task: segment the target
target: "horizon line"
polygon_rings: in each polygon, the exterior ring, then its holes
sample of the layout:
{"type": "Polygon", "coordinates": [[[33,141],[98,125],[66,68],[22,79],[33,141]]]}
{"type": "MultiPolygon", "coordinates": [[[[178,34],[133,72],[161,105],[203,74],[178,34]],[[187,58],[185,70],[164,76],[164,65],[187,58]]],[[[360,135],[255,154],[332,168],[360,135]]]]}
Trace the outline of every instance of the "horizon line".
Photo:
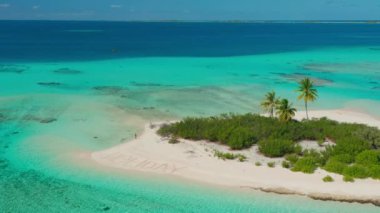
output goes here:
{"type": "Polygon", "coordinates": [[[159,22],[166,23],[222,23],[359,23],[376,24],[380,24],[380,20],[370,20],[372,19],[364,20],[316,20],[318,19],[312,20],[238,20],[240,19],[234,20],[235,19],[227,20],[187,20],[173,19],[151,20],[103,20],[101,19],[97,20],[93,20],[63,19],[0,19],[0,21],[50,21],[55,22],[53,21],[62,22],[68,21],[75,22],[130,22],[161,23],[159,22]]]}

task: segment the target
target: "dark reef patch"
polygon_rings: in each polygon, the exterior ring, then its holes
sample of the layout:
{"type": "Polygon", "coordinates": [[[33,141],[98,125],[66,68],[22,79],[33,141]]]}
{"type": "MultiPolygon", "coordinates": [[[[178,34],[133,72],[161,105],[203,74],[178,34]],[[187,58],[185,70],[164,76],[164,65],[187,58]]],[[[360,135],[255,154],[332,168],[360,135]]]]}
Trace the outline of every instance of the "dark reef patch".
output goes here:
{"type": "Polygon", "coordinates": [[[133,81],[129,83],[133,86],[142,87],[172,87],[175,85],[168,85],[156,83],[141,83],[133,81]]]}
{"type": "Polygon", "coordinates": [[[121,91],[125,89],[124,88],[119,86],[96,86],[92,88],[93,90],[105,92],[109,92],[116,93],[121,91]]]}
{"type": "Polygon", "coordinates": [[[13,73],[20,74],[27,70],[28,68],[23,66],[13,65],[0,64],[0,73],[13,73]]]}
{"type": "Polygon", "coordinates": [[[302,69],[306,71],[311,71],[323,73],[332,73],[336,70],[335,69],[342,66],[341,64],[315,64],[309,63],[311,64],[306,64],[300,67],[302,69]]]}
{"type": "Polygon", "coordinates": [[[260,75],[256,74],[249,74],[249,77],[258,77],[260,75]]]}
{"type": "Polygon", "coordinates": [[[284,79],[288,81],[295,81],[297,82],[305,78],[309,78],[313,81],[316,86],[323,86],[328,85],[333,83],[333,81],[329,79],[323,78],[313,77],[308,74],[298,73],[298,72],[296,73],[273,73],[271,74],[275,74],[284,79]]]}
{"type": "Polygon", "coordinates": [[[63,68],[59,69],[52,71],[57,74],[61,74],[72,75],[79,74],[83,73],[81,71],[68,68],[63,68]]]}
{"type": "Polygon", "coordinates": [[[113,95],[118,96],[122,98],[126,98],[129,91],[127,88],[119,86],[96,86],[92,88],[93,90],[102,95],[113,95]]]}
{"type": "Polygon", "coordinates": [[[50,117],[44,118],[32,115],[27,115],[23,117],[22,120],[25,121],[37,122],[42,124],[46,124],[54,122],[58,121],[57,120],[56,118],[52,118],[50,117]]]}
{"type": "Polygon", "coordinates": [[[7,168],[8,167],[8,163],[7,160],[0,159],[0,168],[3,169],[7,168]]]}
{"type": "Polygon", "coordinates": [[[154,107],[144,107],[141,109],[146,110],[154,110],[156,108],[154,107]]]}
{"type": "Polygon", "coordinates": [[[0,114],[0,122],[5,121],[7,119],[5,115],[1,113],[0,114]]]}
{"type": "Polygon", "coordinates": [[[38,82],[37,84],[41,86],[54,87],[58,87],[63,85],[62,83],[56,82],[38,82]]]}

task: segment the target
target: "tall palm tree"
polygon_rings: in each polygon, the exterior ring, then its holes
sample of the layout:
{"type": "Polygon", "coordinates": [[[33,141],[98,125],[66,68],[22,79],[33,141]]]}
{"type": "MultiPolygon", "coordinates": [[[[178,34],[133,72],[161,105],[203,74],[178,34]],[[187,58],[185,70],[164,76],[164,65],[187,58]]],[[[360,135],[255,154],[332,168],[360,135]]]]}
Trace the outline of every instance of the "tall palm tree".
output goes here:
{"type": "Polygon", "coordinates": [[[318,97],[317,91],[313,84],[313,81],[310,80],[310,78],[305,78],[299,82],[299,86],[297,90],[295,90],[301,94],[298,96],[298,100],[304,100],[306,113],[306,118],[309,119],[308,112],[308,102],[311,101],[311,102],[315,101],[318,97]]]}
{"type": "Polygon", "coordinates": [[[276,107],[277,106],[279,102],[279,98],[277,98],[275,93],[273,90],[272,92],[268,92],[265,96],[265,98],[261,104],[261,106],[266,113],[270,113],[269,114],[271,118],[272,116],[273,118],[276,107]]]}
{"type": "Polygon", "coordinates": [[[278,104],[276,108],[277,112],[276,113],[281,121],[283,121],[287,122],[291,120],[295,115],[296,110],[297,111],[287,99],[282,99],[279,104],[278,104]]]}

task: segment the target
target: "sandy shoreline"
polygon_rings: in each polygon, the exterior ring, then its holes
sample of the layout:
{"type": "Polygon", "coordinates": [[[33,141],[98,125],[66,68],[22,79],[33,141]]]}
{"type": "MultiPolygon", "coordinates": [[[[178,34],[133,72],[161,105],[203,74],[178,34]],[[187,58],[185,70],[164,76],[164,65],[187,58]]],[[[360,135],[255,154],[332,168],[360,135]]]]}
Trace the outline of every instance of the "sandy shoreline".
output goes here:
{"type": "MultiPolygon", "coordinates": [[[[242,188],[249,188],[284,194],[294,194],[305,195],[315,199],[328,200],[335,200],[353,202],[372,203],[380,206],[380,181],[369,179],[357,180],[353,183],[344,182],[341,175],[330,174],[323,170],[318,170],[312,175],[295,172],[282,168],[279,164],[281,159],[270,160],[277,161],[276,168],[270,168],[265,165],[256,167],[253,162],[258,161],[265,163],[268,159],[258,153],[255,147],[248,150],[240,151],[248,157],[248,161],[244,162],[232,161],[223,161],[213,156],[213,149],[228,151],[227,147],[205,142],[195,142],[183,140],[178,144],[171,144],[156,134],[157,127],[152,129],[147,124],[142,134],[136,139],[105,150],[91,153],[91,159],[102,166],[128,171],[135,171],[173,176],[206,183],[242,188]],[[326,183],[321,180],[328,174],[336,180],[332,183],[326,183]]],[[[380,121],[365,114],[343,110],[330,110],[328,111],[314,111],[310,113],[310,117],[328,117],[338,121],[363,123],[380,128],[380,121]]],[[[301,112],[296,116],[299,120],[305,115],[301,112]]]]}

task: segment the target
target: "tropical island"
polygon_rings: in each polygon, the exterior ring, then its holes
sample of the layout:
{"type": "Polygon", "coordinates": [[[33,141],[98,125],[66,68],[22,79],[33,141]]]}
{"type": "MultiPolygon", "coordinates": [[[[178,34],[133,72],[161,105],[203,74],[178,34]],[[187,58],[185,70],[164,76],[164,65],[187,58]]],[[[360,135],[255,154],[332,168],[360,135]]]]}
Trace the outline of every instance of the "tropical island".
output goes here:
{"type": "Polygon", "coordinates": [[[317,91],[311,79],[305,78],[299,82],[298,99],[304,101],[305,107],[305,113],[302,117],[288,100],[276,97],[276,92],[268,92],[260,105],[267,114],[263,115],[255,114],[226,114],[209,117],[189,117],[179,121],[152,123],[146,126],[144,132],[134,140],[106,150],[92,153],[91,158],[101,165],[127,170],[177,176],[198,181],[227,186],[256,189],[284,194],[295,194],[306,195],[315,199],[370,203],[380,205],[379,183],[380,175],[380,122],[364,114],[347,111],[312,111],[313,116],[309,116],[308,106],[309,102],[315,101],[318,96],[317,91]],[[367,123],[373,124],[368,127],[367,123]]]}
{"type": "MultiPolygon", "coordinates": [[[[265,112],[269,113],[269,117],[252,114],[239,115],[231,114],[205,118],[187,118],[179,122],[161,126],[158,132],[161,136],[172,138],[169,142],[175,143],[180,138],[197,141],[202,140],[223,144],[234,150],[239,150],[249,148],[254,144],[258,144],[259,152],[269,158],[283,157],[282,166],[296,172],[313,173],[318,167],[327,171],[343,175],[343,180],[353,182],[355,178],[367,178],[380,179],[380,129],[362,124],[341,123],[324,118],[310,120],[308,113],[308,102],[317,100],[318,95],[311,79],[307,78],[300,81],[297,91],[299,94],[298,99],[304,101],[305,105],[306,119],[299,121],[293,120],[296,110],[288,100],[277,98],[275,92],[269,92],[261,104],[265,112]],[[312,141],[324,149],[305,149],[297,143],[302,141],[312,141]]],[[[245,160],[246,156],[216,152],[216,156],[226,159],[233,159],[237,158],[241,161],[245,160]]],[[[329,175],[322,179],[330,182],[335,181],[329,175]]],[[[267,166],[274,166],[270,162],[267,166]]]]}

